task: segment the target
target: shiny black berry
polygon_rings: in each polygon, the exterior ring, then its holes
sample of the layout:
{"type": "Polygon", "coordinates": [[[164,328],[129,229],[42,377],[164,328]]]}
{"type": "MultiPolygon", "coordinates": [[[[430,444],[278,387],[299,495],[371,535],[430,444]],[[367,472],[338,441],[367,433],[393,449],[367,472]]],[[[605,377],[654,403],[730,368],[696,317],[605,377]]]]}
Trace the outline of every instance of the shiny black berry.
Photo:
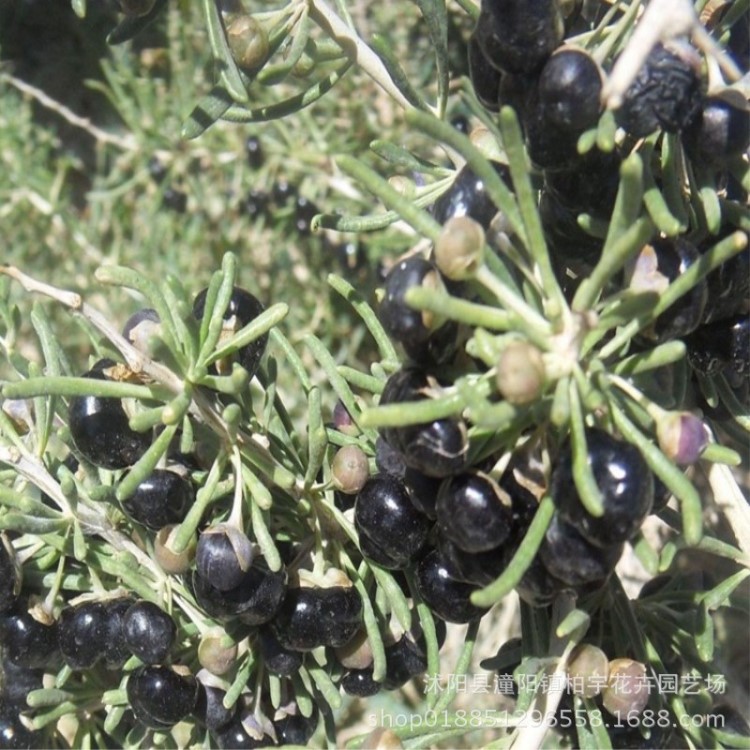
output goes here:
{"type": "Polygon", "coordinates": [[[203,532],[200,536],[196,551],[196,568],[201,577],[213,587],[221,591],[228,591],[237,587],[242,581],[252,562],[252,545],[248,537],[234,527],[224,524],[219,524],[203,532]]]}
{"type": "Polygon", "coordinates": [[[60,650],[67,665],[74,670],[88,669],[98,662],[104,655],[107,645],[107,610],[102,602],[88,601],[62,609],[58,622],[58,640],[60,650]]]}
{"type": "Polygon", "coordinates": [[[592,544],[604,547],[621,544],[633,537],[652,508],[653,498],[653,475],[638,449],[628,442],[614,438],[605,431],[593,428],[585,430],[589,465],[602,497],[604,512],[598,519],[588,513],[581,502],[573,477],[571,446],[567,443],[564,447],[552,472],[550,491],[562,519],[570,524],[592,544]]]}
{"type": "Polygon", "coordinates": [[[281,645],[270,627],[266,625],[259,629],[258,640],[260,651],[265,667],[272,673],[287,677],[296,674],[301,666],[303,660],[300,652],[290,650],[281,645]]]}
{"type": "Polygon", "coordinates": [[[378,436],[375,445],[376,454],[375,458],[377,471],[382,474],[389,474],[394,476],[403,478],[407,469],[403,456],[400,451],[385,440],[383,436],[378,436]]]}
{"type": "Polygon", "coordinates": [[[229,709],[224,707],[223,702],[226,692],[220,688],[204,685],[199,682],[196,704],[194,711],[196,718],[205,725],[208,730],[214,732],[227,726],[234,718],[237,712],[238,704],[236,703],[229,709]]]}
{"type": "Polygon", "coordinates": [[[499,93],[502,74],[487,60],[475,33],[473,33],[468,42],[468,62],[469,76],[476,96],[480,103],[490,112],[498,112],[500,108],[499,93]]]}
{"type": "Polygon", "coordinates": [[[750,316],[744,314],[701,326],[683,340],[687,348],[689,362],[693,368],[704,375],[713,376],[728,369],[732,376],[739,378],[750,378],[750,316]]]}
{"type": "MultiPolygon", "coordinates": [[[[224,333],[229,337],[254,320],[265,311],[264,306],[252,293],[235,286],[224,314],[224,333]]],[[[244,367],[250,377],[255,376],[267,344],[268,334],[264,334],[238,350],[237,357],[239,364],[244,367]]],[[[204,313],[206,298],[208,289],[204,289],[196,297],[193,304],[193,313],[196,319],[201,320],[204,313]]]]}
{"type": "Polygon", "coordinates": [[[612,213],[619,185],[621,157],[616,151],[608,152],[593,149],[577,159],[575,163],[566,169],[545,172],[544,179],[545,191],[553,196],[556,201],[567,210],[576,214],[584,212],[608,220],[612,213]]]}
{"type": "Polygon", "coordinates": [[[253,750],[257,748],[269,747],[275,744],[271,737],[263,733],[252,716],[243,717],[238,712],[230,722],[212,733],[215,740],[220,750],[253,750]]]}
{"type": "Polygon", "coordinates": [[[412,502],[417,509],[431,520],[435,521],[437,517],[437,512],[436,508],[438,492],[442,482],[441,478],[430,477],[415,469],[407,468],[403,476],[403,480],[412,502]]]}
{"type": "Polygon", "coordinates": [[[643,137],[658,129],[673,133],[680,131],[692,122],[700,110],[702,97],[699,74],[694,59],[695,51],[684,47],[673,51],[657,43],[650,53],[635,80],[625,94],[622,105],[615,113],[619,125],[636,138],[643,137]]]}
{"type": "Polygon", "coordinates": [[[606,580],[621,556],[623,544],[613,544],[602,547],[594,545],[581,536],[573,525],[565,522],[556,513],[549,526],[538,554],[545,567],[552,575],[570,586],[579,586],[589,583],[606,580]]]}
{"type": "Polygon", "coordinates": [[[556,193],[546,188],[540,192],[539,212],[546,243],[553,263],[564,265],[571,262],[591,267],[599,260],[603,246],[603,240],[587,233],[578,223],[577,218],[579,211],[565,206],[556,193]]]}
{"type": "Polygon", "coordinates": [[[220,618],[241,615],[244,621],[251,625],[260,625],[272,619],[284,598],[286,587],[287,576],[285,571],[273,572],[269,570],[264,561],[256,560],[243,577],[239,585],[232,589],[223,591],[213,586],[195,570],[192,579],[193,589],[198,604],[212,617],[220,618]]]}
{"type": "Polygon", "coordinates": [[[539,76],[538,91],[539,100],[550,127],[580,133],[592,127],[597,123],[601,109],[602,74],[598,65],[592,57],[582,50],[570,47],[562,49],[556,52],[547,60],[539,76]]]}
{"type": "Polygon", "coordinates": [[[283,746],[287,745],[306,746],[313,735],[318,724],[319,716],[317,709],[314,709],[311,717],[305,717],[295,705],[295,712],[285,713],[280,717],[274,719],[273,724],[275,730],[278,743],[283,746]]]}
{"type": "Polygon", "coordinates": [[[386,676],[382,687],[387,690],[393,690],[401,687],[413,678],[425,673],[427,669],[427,660],[424,645],[415,641],[410,635],[405,634],[396,642],[387,646],[385,650],[386,656],[386,676]]]}
{"type": "Polygon", "coordinates": [[[270,197],[266,191],[254,188],[245,197],[241,204],[241,209],[246,216],[251,219],[255,219],[265,215],[268,211],[269,205],[271,201],[270,197]]]}
{"type": "Polygon", "coordinates": [[[460,326],[454,321],[448,321],[437,329],[431,332],[425,340],[415,341],[407,340],[401,342],[406,356],[410,362],[418,366],[430,369],[450,362],[454,357],[458,348],[460,326]]]}
{"type": "Polygon", "coordinates": [[[417,587],[422,598],[435,615],[448,622],[466,623],[483,616],[488,611],[471,604],[470,597],[476,587],[453,577],[452,570],[439,551],[433,550],[422,558],[417,567],[416,572],[417,587]]]}
{"type": "Polygon", "coordinates": [[[140,601],[133,604],[126,612],[123,619],[123,632],[125,641],[131,652],[146,664],[158,664],[166,661],[176,635],[176,626],[172,618],[163,610],[152,602],[140,601]]]}
{"type": "Polygon", "coordinates": [[[734,158],[742,155],[750,144],[750,113],[745,106],[737,106],[729,101],[717,96],[705,98],[699,113],[681,135],[686,154],[696,163],[710,167],[719,168],[725,165],[734,158]]]}
{"type": "Polygon", "coordinates": [[[250,169],[258,169],[264,164],[264,152],[259,137],[250,135],[245,142],[245,151],[250,169]]]}
{"type": "Polygon", "coordinates": [[[105,623],[105,646],[103,658],[108,669],[119,669],[132,654],[125,641],[123,630],[123,619],[125,614],[135,601],[129,597],[122,597],[104,602],[106,618],[105,623]]]}
{"type": "Polygon", "coordinates": [[[362,620],[362,603],[358,592],[352,587],[335,586],[328,588],[318,588],[304,587],[290,588],[279,611],[271,624],[278,641],[287,649],[298,651],[306,651],[325,645],[335,647],[343,646],[354,636],[361,626],[362,620]]]}
{"type": "Polygon", "coordinates": [[[4,659],[16,666],[31,669],[47,667],[59,653],[57,629],[57,624],[47,625],[33,617],[24,601],[19,601],[9,610],[0,615],[0,644],[2,644],[4,659]]]}
{"type": "Polygon", "coordinates": [[[129,676],[127,683],[127,697],[136,719],[149,728],[158,730],[167,729],[190,715],[195,709],[198,696],[198,685],[195,678],[181,675],[166,666],[144,666],[136,669],[129,676]]]}
{"type": "Polygon", "coordinates": [[[123,509],[130,518],[155,531],[167,525],[180,523],[186,516],[195,499],[195,491],[191,482],[183,476],[173,471],[165,469],[156,469],[138,485],[132,495],[122,502],[123,509]]]}
{"type": "Polygon", "coordinates": [[[442,534],[463,550],[467,552],[476,553],[490,550],[499,546],[507,539],[511,531],[512,515],[510,500],[487,475],[474,472],[466,472],[445,480],[440,489],[437,501],[437,516],[438,526],[442,534]]]}
{"type": "MultiPolygon", "coordinates": [[[[746,246],[744,250],[733,256],[711,272],[706,278],[707,292],[707,301],[703,313],[701,323],[705,324],[732,317],[746,310],[750,296],[750,246],[746,246]]],[[[702,253],[709,249],[720,239],[724,239],[734,228],[728,227],[720,232],[718,237],[714,238],[698,247],[702,253]]]]}
{"type": "Polygon", "coordinates": [[[0,701],[17,706],[21,709],[27,709],[27,694],[33,690],[42,689],[44,672],[42,669],[33,669],[16,665],[3,652],[0,664],[0,701]]]}
{"type": "Polygon", "coordinates": [[[312,201],[300,195],[295,201],[294,212],[294,226],[298,233],[303,236],[309,236],[311,233],[311,223],[314,217],[320,213],[320,209],[312,201]]]}
{"type": "MultiPolygon", "coordinates": [[[[498,209],[488,195],[483,181],[472,171],[468,165],[464,165],[457,173],[449,189],[438,198],[433,207],[432,212],[433,216],[437,222],[443,225],[451,218],[461,216],[468,216],[476,221],[484,228],[488,228],[498,209]]],[[[505,183],[510,187],[511,183],[509,171],[506,166],[496,162],[491,163],[505,183]]]]}
{"type": "Polygon", "coordinates": [[[373,545],[378,548],[392,561],[396,563],[395,567],[407,567],[415,557],[425,542],[431,526],[429,518],[421,513],[412,502],[404,482],[388,474],[370,478],[359,493],[356,501],[354,518],[356,528],[361,537],[366,536],[373,545]]]}
{"type": "MultiPolygon", "coordinates": [[[[69,400],[69,429],[77,450],[92,464],[110,470],[126,468],[137,462],[151,444],[151,435],[147,432],[137,432],[131,429],[120,399],[92,396],[75,396],[69,400]]],[[[100,380],[109,380],[106,370],[116,365],[112,360],[101,360],[82,377],[100,380]]]]}
{"type": "Polygon", "coordinates": [[[431,288],[439,288],[442,284],[439,273],[433,263],[417,254],[397,263],[388,274],[385,281],[384,295],[379,308],[379,318],[388,334],[395,340],[401,342],[421,342],[426,340],[434,328],[434,316],[431,312],[417,310],[407,305],[404,298],[407,291],[412,288],[424,286],[431,288]]]}
{"type": "Polygon", "coordinates": [[[510,559],[506,544],[489,550],[477,553],[467,552],[441,534],[438,540],[438,549],[448,565],[453,578],[478,586],[485,586],[490,584],[503,573],[510,559]]]}
{"type": "Polygon", "coordinates": [[[484,0],[475,32],[486,56],[496,68],[507,73],[536,73],[562,40],[564,28],[561,10],[557,0],[484,0]]]}
{"type": "MultiPolygon", "coordinates": [[[[465,467],[468,449],[467,428],[462,419],[445,418],[429,423],[397,428],[387,428],[383,430],[383,436],[390,445],[400,451],[407,466],[433,477],[445,477],[459,472],[465,467]]],[[[416,368],[404,368],[392,375],[387,381],[380,400],[381,405],[422,400],[428,397],[430,384],[425,373],[416,368]]]]}
{"type": "Polygon", "coordinates": [[[341,680],[341,686],[348,695],[359,697],[370,697],[375,695],[380,691],[383,686],[374,680],[372,668],[366,668],[357,670],[350,670],[344,673],[341,680]]]}
{"type": "Polygon", "coordinates": [[[546,110],[539,97],[538,90],[528,96],[524,116],[524,128],[525,141],[529,157],[536,167],[546,170],[568,169],[574,166],[579,157],[577,149],[577,144],[579,133],[575,131],[562,129],[549,121],[546,110]]]}

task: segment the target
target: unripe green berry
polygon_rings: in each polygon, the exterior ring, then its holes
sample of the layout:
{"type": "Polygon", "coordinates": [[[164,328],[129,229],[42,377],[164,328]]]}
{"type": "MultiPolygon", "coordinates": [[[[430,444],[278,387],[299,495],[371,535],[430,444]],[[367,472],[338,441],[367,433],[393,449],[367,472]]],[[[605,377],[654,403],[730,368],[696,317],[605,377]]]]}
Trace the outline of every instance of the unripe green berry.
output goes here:
{"type": "Polygon", "coordinates": [[[223,630],[212,630],[203,635],[198,647],[198,658],[201,666],[213,674],[222,675],[228,672],[236,661],[238,648],[235,642],[226,643],[227,635],[223,630]]]}
{"type": "Polygon", "coordinates": [[[467,216],[456,216],[447,221],[436,241],[434,251],[435,262],[443,276],[455,281],[465,280],[474,277],[483,263],[485,240],[485,232],[481,225],[473,219],[467,216]]]}
{"type": "Polygon", "coordinates": [[[357,445],[347,445],[339,449],[332,462],[331,468],[334,487],[345,494],[357,494],[363,487],[369,476],[369,464],[367,456],[357,445]]]}
{"type": "Polygon", "coordinates": [[[538,398],[544,389],[546,380],[546,371],[542,355],[538,348],[526,341],[513,341],[504,348],[499,357],[496,369],[496,382],[498,390],[505,400],[514,405],[525,405],[531,403],[538,398]]]}
{"type": "Polygon", "coordinates": [[[706,427],[702,420],[688,412],[668,412],[657,420],[657,436],[660,448],[665,455],[676,464],[684,466],[694,463],[698,460],[706,447],[708,442],[708,435],[706,427]]]}
{"type": "Polygon", "coordinates": [[[610,661],[609,668],[609,677],[607,685],[602,692],[602,702],[605,709],[614,716],[625,717],[632,713],[640,714],[647,704],[649,697],[649,686],[646,674],[646,667],[642,663],[626,658],[621,658],[610,661]]]}
{"type": "Polygon", "coordinates": [[[580,644],[573,649],[568,663],[567,672],[571,691],[575,694],[587,698],[592,698],[599,694],[607,684],[609,673],[609,661],[605,653],[599,648],[590,644],[580,644]]]}
{"type": "Polygon", "coordinates": [[[267,32],[251,15],[240,15],[233,18],[227,25],[226,29],[227,41],[233,57],[238,66],[247,72],[255,71],[264,65],[269,55],[269,44],[267,32]]]}

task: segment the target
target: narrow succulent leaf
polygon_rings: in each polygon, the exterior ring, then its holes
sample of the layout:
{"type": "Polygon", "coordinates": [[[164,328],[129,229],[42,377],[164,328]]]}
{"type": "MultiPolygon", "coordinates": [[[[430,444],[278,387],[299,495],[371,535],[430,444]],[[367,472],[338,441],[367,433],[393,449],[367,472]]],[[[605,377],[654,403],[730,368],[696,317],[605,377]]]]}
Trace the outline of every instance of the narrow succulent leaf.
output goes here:
{"type": "Polygon", "coordinates": [[[690,481],[626,416],[623,411],[614,401],[610,399],[610,409],[615,424],[625,439],[638,447],[650,468],[664,483],[680,502],[685,538],[689,545],[695,545],[699,543],[702,533],[702,508],[699,493],[690,481]]]}
{"type": "Polygon", "coordinates": [[[197,138],[222,117],[233,104],[233,100],[227,91],[222,86],[214,86],[209,93],[202,97],[183,123],[181,133],[182,139],[191,140],[197,138]]]}
{"type": "Polygon", "coordinates": [[[553,324],[567,306],[561,289],[551,263],[537,206],[537,194],[531,184],[521,130],[515,110],[506,106],[500,111],[500,126],[504,148],[507,155],[517,202],[524,228],[525,244],[533,262],[537,265],[549,308],[547,312],[553,324]]]}
{"type": "Polygon", "coordinates": [[[435,241],[439,233],[440,228],[437,222],[425,211],[410,203],[384,179],[373,170],[354,157],[343,155],[338,158],[337,162],[341,169],[353,178],[367,190],[383,202],[386,207],[395,211],[405,222],[413,227],[415,231],[435,241]]]}
{"type": "Polygon", "coordinates": [[[94,396],[102,398],[131,398],[145,400],[151,400],[158,398],[157,394],[159,389],[155,387],[122,382],[81,377],[55,376],[44,376],[6,384],[2,386],[0,392],[4,398],[13,399],[21,399],[39,396],[47,396],[56,395],[68,397],[85,396],[94,396]]]}
{"type": "Polygon", "coordinates": [[[382,359],[387,362],[398,362],[399,358],[393,345],[373,309],[360,293],[346,280],[336,274],[328,274],[327,283],[350,304],[362,320],[375,341],[382,359]]]}
{"type": "Polygon", "coordinates": [[[309,665],[307,669],[315,684],[320,694],[328,705],[334,710],[340,709],[342,703],[342,698],[340,690],[334,683],[326,671],[320,667],[309,665]]]}
{"type": "Polygon", "coordinates": [[[152,474],[157,465],[168,449],[171,442],[176,433],[177,425],[169,425],[159,434],[136,464],[131,468],[121,481],[116,492],[117,499],[121,502],[129,498],[135,491],[140,483],[152,474]]]}
{"type": "MultiPolygon", "coordinates": [[[[464,644],[459,654],[453,669],[453,674],[467,674],[472,658],[480,623],[480,619],[476,619],[469,623],[464,638],[464,644]]],[[[454,679],[440,695],[435,705],[435,712],[439,714],[447,709],[455,697],[458,689],[458,681],[454,679]]]]}
{"type": "Polygon", "coordinates": [[[570,436],[572,452],[572,466],[575,485],[582,503],[587,512],[597,518],[602,516],[604,512],[602,495],[594,477],[589,459],[589,455],[585,432],[584,415],[577,383],[571,381],[569,390],[570,404],[570,436]]]}
{"type": "Polygon", "coordinates": [[[376,33],[370,37],[370,46],[378,56],[395,86],[409,103],[414,107],[425,110],[429,109],[428,104],[411,83],[407,74],[392,51],[392,41],[383,35],[376,33]]]}
{"type": "Polygon", "coordinates": [[[418,6],[425,20],[435,56],[437,72],[438,102],[438,114],[442,117],[445,112],[447,102],[450,71],[448,55],[448,30],[447,9],[445,0],[413,0],[418,6]]]}
{"type": "Polygon", "coordinates": [[[370,149],[381,158],[393,166],[418,173],[423,173],[435,175],[437,177],[442,177],[446,175],[445,169],[414,154],[404,147],[386,140],[375,140],[370,143],[370,149]]]}
{"type": "Polygon", "coordinates": [[[430,114],[416,110],[411,110],[405,114],[407,122],[420,132],[454,149],[464,157],[472,170],[483,182],[488,195],[504,214],[509,225],[522,242],[526,243],[524,226],[516,199],[497,173],[489,161],[475,145],[464,135],[459,132],[448,123],[442,121],[430,114]]]}
{"type": "Polygon", "coordinates": [[[276,120],[296,113],[316,102],[336,85],[341,80],[352,65],[351,60],[347,59],[322,79],[313,84],[303,92],[287,99],[276,103],[253,108],[237,105],[232,105],[226,109],[220,118],[230,122],[241,123],[255,123],[276,120]]]}
{"type": "Polygon", "coordinates": [[[161,13],[167,7],[167,0],[156,0],[152,9],[146,14],[142,16],[128,17],[124,18],[108,35],[106,40],[109,45],[118,45],[132,39],[137,35],[148,27],[161,13]]]}
{"type": "Polygon", "coordinates": [[[551,497],[545,496],[541,501],[530,526],[524,538],[505,571],[491,584],[471,594],[471,602],[479,607],[485,607],[492,606],[510,592],[514,587],[518,585],[540,547],[555,508],[551,497]]]}

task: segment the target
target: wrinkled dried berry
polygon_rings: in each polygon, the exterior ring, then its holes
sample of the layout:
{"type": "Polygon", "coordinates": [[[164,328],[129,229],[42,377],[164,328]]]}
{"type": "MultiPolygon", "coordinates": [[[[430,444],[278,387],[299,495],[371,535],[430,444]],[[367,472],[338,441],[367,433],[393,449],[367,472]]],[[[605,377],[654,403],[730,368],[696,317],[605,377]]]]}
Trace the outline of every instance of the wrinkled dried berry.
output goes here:
{"type": "Polygon", "coordinates": [[[695,52],[685,47],[679,48],[678,52],[670,50],[658,43],[653,48],[634,81],[626,92],[621,107],[615,112],[618,123],[631,135],[638,138],[646,136],[659,128],[672,133],[680,131],[692,122],[700,110],[702,98],[699,78],[693,58],[695,52]]]}

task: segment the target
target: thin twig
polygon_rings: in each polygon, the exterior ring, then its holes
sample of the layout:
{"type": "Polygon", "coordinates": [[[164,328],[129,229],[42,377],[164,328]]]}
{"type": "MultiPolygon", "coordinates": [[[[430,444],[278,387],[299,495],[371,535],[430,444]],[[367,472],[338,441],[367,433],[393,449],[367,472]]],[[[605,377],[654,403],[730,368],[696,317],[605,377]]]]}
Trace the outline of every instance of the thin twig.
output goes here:
{"type": "Polygon", "coordinates": [[[135,138],[131,136],[120,137],[104,130],[91,123],[90,119],[79,116],[67,107],[54,99],[38,88],[7,73],[0,73],[0,81],[6,82],[21,92],[30,96],[46,108],[58,114],[75,127],[81,128],[93,136],[97,141],[113,145],[125,151],[131,151],[139,149],[135,138]]]}

